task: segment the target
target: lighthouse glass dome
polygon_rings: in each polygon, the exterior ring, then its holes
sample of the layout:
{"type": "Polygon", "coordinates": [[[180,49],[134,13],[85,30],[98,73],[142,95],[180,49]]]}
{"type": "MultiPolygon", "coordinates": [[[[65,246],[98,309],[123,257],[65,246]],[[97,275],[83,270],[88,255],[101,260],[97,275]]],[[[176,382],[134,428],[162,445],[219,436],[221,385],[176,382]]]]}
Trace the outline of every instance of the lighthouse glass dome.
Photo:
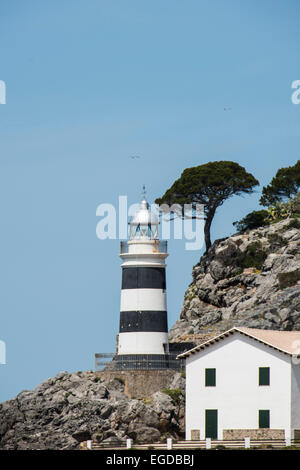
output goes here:
{"type": "Polygon", "coordinates": [[[135,239],[158,239],[158,229],[159,221],[157,216],[150,210],[148,202],[144,199],[140,202],[140,207],[139,209],[132,218],[132,219],[129,223],[129,236],[130,240],[135,239]]]}

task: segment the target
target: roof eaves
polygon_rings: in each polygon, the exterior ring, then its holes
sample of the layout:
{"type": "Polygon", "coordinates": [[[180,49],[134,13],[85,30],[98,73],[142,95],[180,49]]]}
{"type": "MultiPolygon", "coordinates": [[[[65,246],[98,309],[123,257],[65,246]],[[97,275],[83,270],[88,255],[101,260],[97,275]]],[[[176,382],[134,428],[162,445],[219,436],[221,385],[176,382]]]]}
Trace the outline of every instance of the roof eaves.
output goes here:
{"type": "Polygon", "coordinates": [[[280,348],[262,339],[258,338],[255,336],[238,328],[235,329],[242,334],[251,338],[274,349],[279,351],[290,356],[294,356],[293,355],[290,351],[288,351],[282,348],[280,348]]]}
{"type": "Polygon", "coordinates": [[[296,357],[300,357],[300,355],[294,355],[289,351],[278,347],[262,339],[258,338],[250,333],[246,332],[241,329],[237,327],[234,327],[228,330],[209,340],[177,356],[178,359],[182,359],[194,354],[199,351],[205,349],[215,343],[236,332],[238,332],[267,346],[285,354],[291,356],[296,357]]]}
{"type": "Polygon", "coordinates": [[[238,331],[239,330],[235,327],[234,327],[229,330],[226,331],[207,341],[177,356],[178,359],[182,359],[194,354],[202,349],[204,349],[209,346],[219,341],[225,337],[227,337],[232,334],[236,331],[238,331]]]}

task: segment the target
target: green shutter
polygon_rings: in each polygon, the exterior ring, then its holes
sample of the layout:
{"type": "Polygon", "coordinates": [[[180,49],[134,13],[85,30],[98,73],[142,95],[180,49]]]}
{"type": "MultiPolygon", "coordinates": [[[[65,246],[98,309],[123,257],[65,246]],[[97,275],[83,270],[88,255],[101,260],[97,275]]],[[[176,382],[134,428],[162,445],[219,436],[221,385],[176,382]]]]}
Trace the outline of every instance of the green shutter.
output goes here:
{"type": "Polygon", "coordinates": [[[216,369],[214,368],[207,368],[209,369],[205,369],[205,386],[216,386],[216,369]]]}
{"type": "Polygon", "coordinates": [[[259,410],[259,428],[270,428],[270,411],[268,410],[259,410]]]}
{"type": "Polygon", "coordinates": [[[259,385],[262,386],[266,385],[270,385],[270,368],[268,367],[260,367],[259,370],[259,385]]]}

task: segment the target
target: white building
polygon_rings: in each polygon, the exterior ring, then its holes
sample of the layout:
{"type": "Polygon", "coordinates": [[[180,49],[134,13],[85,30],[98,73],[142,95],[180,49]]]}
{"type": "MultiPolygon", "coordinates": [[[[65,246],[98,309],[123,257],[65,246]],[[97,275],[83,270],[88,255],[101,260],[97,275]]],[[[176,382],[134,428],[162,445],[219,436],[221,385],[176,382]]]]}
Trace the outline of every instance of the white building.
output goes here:
{"type": "Polygon", "coordinates": [[[186,439],[204,439],[208,437],[220,440],[248,438],[300,438],[300,331],[280,331],[245,328],[234,328],[178,356],[186,359],[186,439]]]}

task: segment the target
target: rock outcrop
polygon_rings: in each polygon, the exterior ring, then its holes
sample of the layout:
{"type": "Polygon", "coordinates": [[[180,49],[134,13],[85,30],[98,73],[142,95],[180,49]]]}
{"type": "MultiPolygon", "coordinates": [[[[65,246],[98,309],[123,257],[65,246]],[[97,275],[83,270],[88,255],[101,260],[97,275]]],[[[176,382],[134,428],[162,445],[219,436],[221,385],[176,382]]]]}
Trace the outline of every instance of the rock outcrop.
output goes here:
{"type": "Polygon", "coordinates": [[[256,229],[243,234],[236,234],[230,237],[215,241],[211,248],[194,267],[192,272],[193,280],[186,292],[179,320],[170,331],[169,336],[170,341],[189,340],[204,340],[213,335],[235,326],[284,330],[300,329],[300,231],[298,227],[299,223],[297,219],[286,219],[268,226],[256,229]]]}
{"type": "Polygon", "coordinates": [[[118,375],[114,380],[103,381],[92,372],[83,372],[73,373],[61,372],[53,378],[49,379],[42,383],[32,391],[22,391],[16,398],[0,404],[0,449],[78,449],[81,441],[92,439],[105,443],[117,443],[131,437],[136,441],[156,442],[164,439],[168,436],[176,438],[184,436],[184,380],[179,373],[175,375],[168,389],[164,392],[157,392],[152,395],[141,400],[128,398],[124,393],[124,385],[118,375]]]}

